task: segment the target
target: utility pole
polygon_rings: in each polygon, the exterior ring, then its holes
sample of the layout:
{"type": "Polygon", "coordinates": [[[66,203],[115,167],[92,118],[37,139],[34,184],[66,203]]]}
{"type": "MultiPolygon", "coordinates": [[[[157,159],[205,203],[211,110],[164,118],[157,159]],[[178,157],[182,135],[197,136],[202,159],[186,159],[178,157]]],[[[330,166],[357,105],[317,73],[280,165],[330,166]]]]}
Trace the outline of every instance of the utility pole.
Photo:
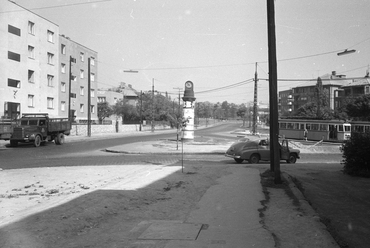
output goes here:
{"type": "Polygon", "coordinates": [[[88,129],[87,131],[88,137],[91,137],[91,82],[90,61],[90,56],[88,59],[88,105],[88,110],[87,108],[88,114],[88,129]]]}
{"type": "Polygon", "coordinates": [[[181,115],[180,110],[181,108],[180,107],[181,101],[180,103],[181,97],[182,96],[180,96],[182,88],[178,87],[173,89],[177,89],[179,90],[178,97],[178,115],[176,119],[177,123],[177,149],[178,150],[179,131],[180,133],[179,129],[180,127],[179,123],[179,119],[181,115]]]}
{"type": "Polygon", "coordinates": [[[139,131],[142,131],[142,96],[143,94],[141,90],[140,97],[140,120],[139,131]]]}
{"type": "Polygon", "coordinates": [[[70,55],[69,68],[69,92],[68,97],[69,101],[68,108],[68,118],[71,122],[72,119],[71,118],[71,89],[72,73],[72,62],[76,63],[76,59],[71,56],[70,55]]]}
{"type": "Polygon", "coordinates": [[[270,122],[270,159],[271,163],[270,166],[270,170],[275,172],[274,182],[277,184],[281,184],[280,165],[280,156],[278,134],[279,134],[278,121],[277,81],[277,70],[276,47],[275,22],[274,1],[276,0],[267,0],[268,41],[269,80],[270,122]]]}
{"type": "Polygon", "coordinates": [[[152,119],[151,128],[151,132],[154,132],[154,108],[155,110],[154,105],[155,102],[154,97],[154,77],[152,80],[152,119]]]}
{"type": "Polygon", "coordinates": [[[258,79],[257,70],[257,61],[256,63],[255,71],[255,75],[254,96],[253,113],[253,122],[252,133],[255,135],[257,132],[257,100],[257,83],[258,79]]]}

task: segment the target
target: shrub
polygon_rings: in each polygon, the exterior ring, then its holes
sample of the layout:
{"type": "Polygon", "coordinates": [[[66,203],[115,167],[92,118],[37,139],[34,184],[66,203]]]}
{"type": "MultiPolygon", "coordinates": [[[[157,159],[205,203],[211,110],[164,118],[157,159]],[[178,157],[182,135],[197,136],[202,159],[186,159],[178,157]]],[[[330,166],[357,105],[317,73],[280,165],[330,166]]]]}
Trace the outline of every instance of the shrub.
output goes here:
{"type": "Polygon", "coordinates": [[[344,173],[354,176],[370,177],[370,133],[361,133],[363,134],[354,133],[349,140],[345,141],[341,146],[341,150],[343,154],[342,157],[343,157],[342,164],[344,164],[344,173]]]}

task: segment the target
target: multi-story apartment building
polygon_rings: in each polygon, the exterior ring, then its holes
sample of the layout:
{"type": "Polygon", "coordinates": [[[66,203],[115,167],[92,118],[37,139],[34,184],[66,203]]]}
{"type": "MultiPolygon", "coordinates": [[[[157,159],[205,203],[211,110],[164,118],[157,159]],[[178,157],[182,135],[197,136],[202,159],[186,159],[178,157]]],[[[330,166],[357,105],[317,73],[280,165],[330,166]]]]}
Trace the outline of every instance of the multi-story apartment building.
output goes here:
{"type": "MultiPolygon", "coordinates": [[[[305,104],[316,100],[317,80],[313,80],[304,83],[300,86],[294,87],[287,91],[283,91],[279,92],[280,104],[281,102],[280,108],[283,113],[283,109],[293,113],[305,104]]],[[[326,74],[320,77],[322,81],[322,88],[328,93],[329,105],[330,109],[334,109],[335,106],[334,101],[335,97],[335,92],[343,86],[349,83],[351,80],[347,80],[345,75],[337,75],[335,71],[330,74],[326,74]]]]}
{"type": "Polygon", "coordinates": [[[340,89],[336,90],[334,100],[335,102],[334,109],[337,109],[344,105],[346,100],[351,100],[362,95],[366,95],[370,94],[370,81],[369,74],[368,74],[362,79],[356,79],[341,87],[340,89]]]}
{"type": "Polygon", "coordinates": [[[293,110],[293,104],[292,89],[288,89],[290,90],[280,91],[279,92],[279,97],[278,95],[279,103],[278,101],[279,107],[279,114],[282,116],[290,116],[293,110]]]}
{"type": "Polygon", "coordinates": [[[58,69],[59,53],[59,29],[58,25],[14,3],[6,0],[0,0],[0,117],[11,118],[17,118],[22,113],[38,112],[49,113],[49,115],[54,117],[58,116],[58,106],[59,98],[58,89],[59,73],[58,69]]]}
{"type": "Polygon", "coordinates": [[[80,122],[87,121],[89,116],[92,120],[97,120],[97,52],[90,49],[64,36],[59,34],[59,26],[52,22],[12,2],[5,0],[0,0],[0,117],[16,119],[23,113],[47,113],[52,117],[71,117],[80,122]],[[90,110],[91,115],[87,116],[90,110]],[[71,115],[68,114],[71,109],[71,115]]]}
{"type": "Polygon", "coordinates": [[[97,77],[98,73],[97,62],[98,53],[78,43],[63,35],[59,36],[60,51],[59,58],[60,58],[59,71],[59,90],[60,94],[59,101],[60,106],[58,115],[65,117],[68,117],[68,113],[70,110],[70,117],[73,118],[77,122],[85,122],[88,118],[88,106],[90,105],[91,120],[98,120],[97,113],[97,77]],[[90,103],[88,101],[90,93],[90,103]]]}

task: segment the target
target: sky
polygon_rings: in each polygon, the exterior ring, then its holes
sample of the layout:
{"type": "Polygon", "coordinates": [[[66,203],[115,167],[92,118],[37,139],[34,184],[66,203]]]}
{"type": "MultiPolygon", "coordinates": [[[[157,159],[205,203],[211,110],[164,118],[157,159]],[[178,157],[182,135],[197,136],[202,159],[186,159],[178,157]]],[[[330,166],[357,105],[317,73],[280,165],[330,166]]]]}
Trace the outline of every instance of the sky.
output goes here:
{"type": "MultiPolygon", "coordinates": [[[[252,102],[254,95],[254,78],[256,71],[259,79],[257,89],[259,102],[269,103],[268,77],[267,1],[259,0],[94,0],[15,0],[16,3],[59,25],[60,32],[75,41],[98,52],[98,73],[97,80],[100,88],[117,87],[121,81],[132,85],[135,90],[150,91],[153,83],[156,91],[169,93],[175,99],[180,91],[183,96],[184,84],[188,80],[193,82],[196,97],[198,102],[208,101],[212,103],[224,102],[239,104],[252,102]],[[127,73],[126,70],[134,70],[138,73],[127,73]]],[[[319,1],[275,0],[275,11],[278,90],[285,90],[304,84],[305,80],[313,79],[333,71],[348,77],[364,77],[370,65],[370,0],[331,0],[319,1]],[[346,49],[356,49],[355,53],[337,57],[337,53],[346,49]]]]}

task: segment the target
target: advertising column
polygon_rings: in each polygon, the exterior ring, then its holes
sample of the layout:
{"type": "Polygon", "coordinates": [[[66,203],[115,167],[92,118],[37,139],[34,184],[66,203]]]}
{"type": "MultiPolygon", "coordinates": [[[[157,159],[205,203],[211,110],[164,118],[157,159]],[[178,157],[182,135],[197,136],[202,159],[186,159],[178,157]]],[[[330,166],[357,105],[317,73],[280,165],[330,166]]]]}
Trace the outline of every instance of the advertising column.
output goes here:
{"type": "Polygon", "coordinates": [[[182,98],[184,103],[183,110],[183,120],[187,120],[186,126],[183,129],[183,140],[194,140],[194,108],[195,104],[194,102],[196,98],[194,96],[194,86],[192,82],[188,80],[185,84],[185,89],[183,98],[182,98]]]}

